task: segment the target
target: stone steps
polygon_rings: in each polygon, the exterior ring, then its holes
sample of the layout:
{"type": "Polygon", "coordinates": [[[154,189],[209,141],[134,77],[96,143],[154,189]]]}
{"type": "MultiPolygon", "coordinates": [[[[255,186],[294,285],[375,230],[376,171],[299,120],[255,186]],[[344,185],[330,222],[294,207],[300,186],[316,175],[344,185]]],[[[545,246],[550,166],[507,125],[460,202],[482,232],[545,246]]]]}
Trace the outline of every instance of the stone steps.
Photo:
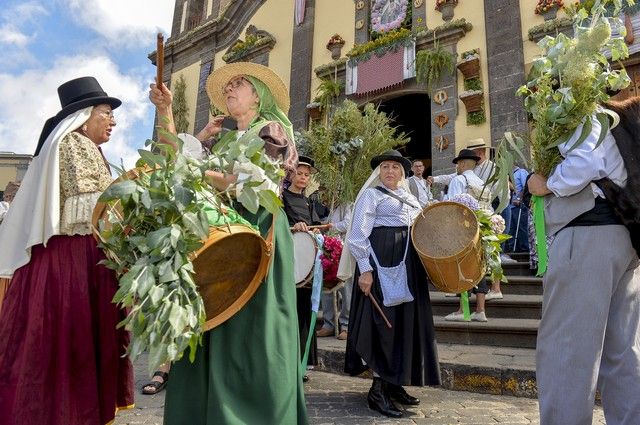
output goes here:
{"type": "MultiPolygon", "coordinates": [[[[509,319],[513,318],[534,319],[541,319],[542,296],[538,295],[526,295],[512,294],[503,288],[504,299],[495,299],[487,301],[485,305],[487,317],[491,319],[496,318],[500,318],[509,319]]],[[[434,316],[444,316],[459,309],[459,297],[446,297],[442,292],[430,292],[431,303],[434,316]]],[[[472,311],[475,307],[475,296],[471,296],[470,304],[472,311]]]]}
{"type": "Polygon", "coordinates": [[[434,316],[434,323],[437,341],[443,343],[475,345],[528,348],[535,348],[539,320],[533,319],[511,318],[497,318],[489,317],[489,322],[455,322],[445,321],[443,316],[434,316]]]}

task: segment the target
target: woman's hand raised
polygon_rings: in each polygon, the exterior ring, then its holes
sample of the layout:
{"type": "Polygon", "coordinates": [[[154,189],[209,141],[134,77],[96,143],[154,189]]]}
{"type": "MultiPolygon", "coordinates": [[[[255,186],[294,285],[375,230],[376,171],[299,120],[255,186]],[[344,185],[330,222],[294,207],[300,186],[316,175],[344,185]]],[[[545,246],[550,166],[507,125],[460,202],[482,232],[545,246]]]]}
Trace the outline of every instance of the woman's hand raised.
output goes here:
{"type": "Polygon", "coordinates": [[[159,87],[154,83],[150,85],[149,98],[152,103],[160,110],[170,109],[172,104],[172,94],[171,92],[164,83],[159,87]]]}

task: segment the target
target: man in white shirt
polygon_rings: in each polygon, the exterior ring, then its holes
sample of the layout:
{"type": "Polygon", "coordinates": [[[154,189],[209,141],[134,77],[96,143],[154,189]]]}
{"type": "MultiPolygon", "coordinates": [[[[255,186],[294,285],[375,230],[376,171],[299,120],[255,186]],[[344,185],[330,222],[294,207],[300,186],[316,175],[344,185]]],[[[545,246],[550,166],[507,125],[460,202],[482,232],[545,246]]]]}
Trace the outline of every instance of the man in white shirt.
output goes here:
{"type": "MultiPolygon", "coordinates": [[[[548,178],[535,174],[529,179],[528,188],[533,195],[544,196],[546,233],[555,237],[548,249],[548,264],[544,279],[542,319],[539,325],[536,354],[536,368],[541,424],[591,424],[596,389],[600,390],[605,417],[608,424],[626,425],[637,424],[640,417],[640,396],[628,393],[628,388],[637,388],[640,381],[640,275],[638,256],[632,246],[630,234],[594,182],[607,178],[622,189],[626,186],[628,174],[614,137],[608,132],[601,145],[596,148],[602,126],[594,115],[590,134],[577,148],[571,149],[582,133],[582,124],[577,128],[571,138],[559,148],[563,159],[548,178]]],[[[635,127],[628,137],[635,144],[638,136],[637,113],[631,119],[635,127]]],[[[612,130],[616,137],[629,126],[621,122],[621,128],[612,130]]]]}
{"type": "Polygon", "coordinates": [[[430,189],[430,185],[423,176],[425,168],[424,164],[422,160],[413,160],[411,169],[414,175],[407,179],[408,181],[410,191],[418,200],[420,207],[424,208],[428,202],[432,201],[433,197],[430,189]]]}
{"type": "MultiPolygon", "coordinates": [[[[457,175],[450,181],[447,195],[447,199],[452,199],[458,195],[471,193],[471,187],[482,188],[485,184],[479,177],[474,174],[473,170],[476,166],[479,157],[472,151],[468,149],[462,149],[458,155],[452,162],[456,165],[457,175]]],[[[476,321],[487,322],[485,311],[485,298],[488,288],[485,277],[483,278],[475,288],[471,291],[476,294],[476,311],[471,314],[471,320],[476,321]]],[[[462,303],[458,311],[445,316],[445,320],[452,321],[463,321],[462,303]]]]}

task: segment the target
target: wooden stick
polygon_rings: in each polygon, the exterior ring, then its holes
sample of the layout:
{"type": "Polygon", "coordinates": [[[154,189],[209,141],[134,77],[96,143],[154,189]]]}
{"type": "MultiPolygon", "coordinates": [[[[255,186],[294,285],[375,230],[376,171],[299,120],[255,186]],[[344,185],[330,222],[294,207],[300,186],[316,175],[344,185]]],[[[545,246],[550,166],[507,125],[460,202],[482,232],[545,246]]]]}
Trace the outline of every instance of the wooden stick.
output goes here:
{"type": "Polygon", "coordinates": [[[375,307],[382,317],[385,322],[387,327],[391,330],[392,326],[388,319],[379,305],[376,300],[372,293],[370,291],[369,296],[369,298],[374,307],[375,307]]]}
{"type": "MultiPolygon", "coordinates": [[[[311,230],[317,229],[322,230],[327,229],[331,227],[331,224],[326,224],[322,225],[315,225],[307,226],[308,229],[311,230]]],[[[290,227],[290,230],[294,230],[294,227],[290,227]]]]}
{"type": "Polygon", "coordinates": [[[157,55],[156,60],[157,72],[156,85],[161,89],[163,81],[164,54],[163,35],[162,33],[157,33],[157,55]]]}

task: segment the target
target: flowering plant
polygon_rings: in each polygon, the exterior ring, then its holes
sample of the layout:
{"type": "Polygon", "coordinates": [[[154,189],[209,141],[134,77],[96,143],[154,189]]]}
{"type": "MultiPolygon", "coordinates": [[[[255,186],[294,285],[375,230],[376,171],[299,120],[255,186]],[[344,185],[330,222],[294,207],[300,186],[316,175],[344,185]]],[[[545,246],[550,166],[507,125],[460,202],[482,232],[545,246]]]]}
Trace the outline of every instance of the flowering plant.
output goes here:
{"type": "Polygon", "coordinates": [[[326,47],[328,50],[331,46],[336,45],[344,45],[345,41],[340,35],[336,33],[331,37],[327,43],[326,47]]]}
{"type": "Polygon", "coordinates": [[[458,1],[459,0],[436,0],[435,9],[436,10],[440,11],[441,7],[446,4],[448,3],[450,4],[457,5],[458,1]]]}
{"type": "Polygon", "coordinates": [[[374,0],[371,11],[371,24],[373,31],[380,32],[385,32],[399,28],[405,19],[407,14],[408,0],[389,0],[385,1],[381,0],[374,0]]]}
{"type": "Polygon", "coordinates": [[[321,262],[323,269],[323,279],[325,283],[334,283],[337,279],[337,275],[339,263],[343,248],[342,242],[338,237],[326,236],[324,238],[323,252],[320,257],[321,262]]]}
{"type": "Polygon", "coordinates": [[[538,2],[535,9],[535,13],[537,14],[541,14],[555,8],[562,8],[564,5],[562,0],[538,0],[538,2]]]}
{"type": "Polygon", "coordinates": [[[510,236],[502,234],[505,228],[505,223],[503,218],[499,215],[485,209],[481,209],[477,200],[468,194],[461,194],[452,198],[451,201],[460,203],[473,210],[478,220],[480,232],[481,243],[485,260],[487,261],[487,267],[493,281],[506,281],[502,267],[500,257],[502,243],[510,238],[510,236]]]}

